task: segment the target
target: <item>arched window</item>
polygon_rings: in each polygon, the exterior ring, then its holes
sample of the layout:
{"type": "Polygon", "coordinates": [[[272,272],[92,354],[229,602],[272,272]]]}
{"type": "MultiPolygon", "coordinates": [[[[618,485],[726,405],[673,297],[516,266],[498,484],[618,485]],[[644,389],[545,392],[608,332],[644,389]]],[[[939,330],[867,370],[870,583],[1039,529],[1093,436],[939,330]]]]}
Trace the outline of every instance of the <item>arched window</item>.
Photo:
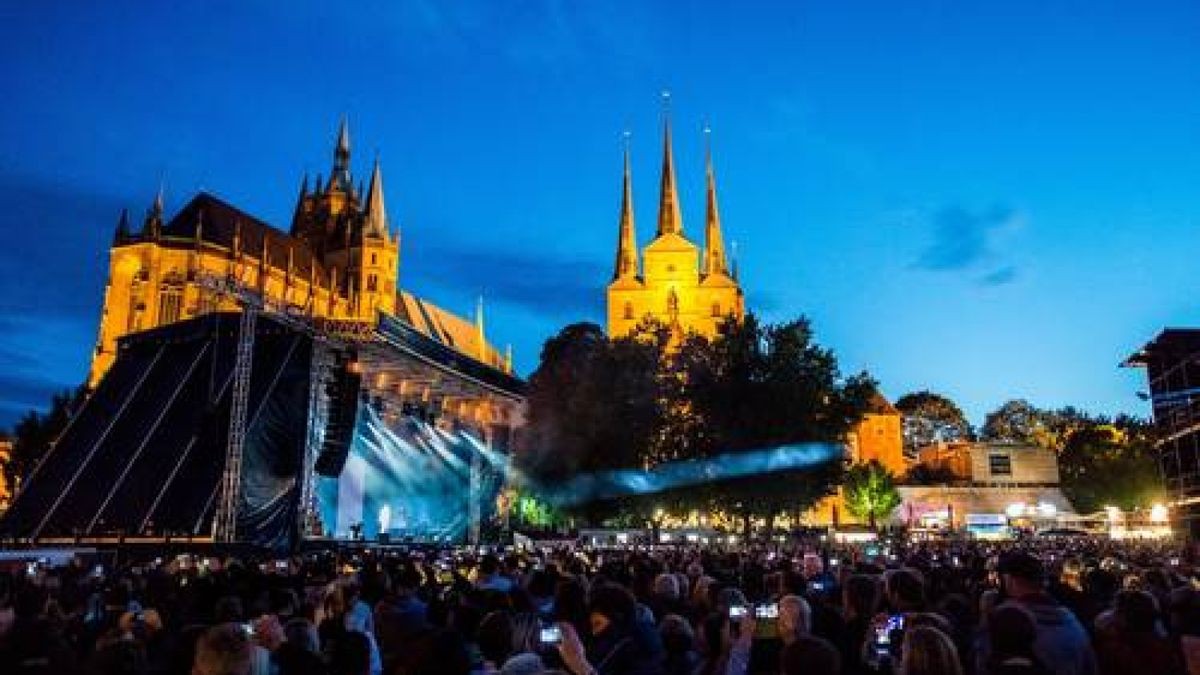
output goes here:
{"type": "Polygon", "coordinates": [[[626,301],[624,304],[623,316],[625,320],[634,320],[634,312],[633,303],[630,301],[626,301]]]}
{"type": "Polygon", "coordinates": [[[183,289],[182,284],[172,279],[167,279],[160,288],[159,298],[158,317],[157,324],[162,325],[179,321],[181,312],[183,289]]]}

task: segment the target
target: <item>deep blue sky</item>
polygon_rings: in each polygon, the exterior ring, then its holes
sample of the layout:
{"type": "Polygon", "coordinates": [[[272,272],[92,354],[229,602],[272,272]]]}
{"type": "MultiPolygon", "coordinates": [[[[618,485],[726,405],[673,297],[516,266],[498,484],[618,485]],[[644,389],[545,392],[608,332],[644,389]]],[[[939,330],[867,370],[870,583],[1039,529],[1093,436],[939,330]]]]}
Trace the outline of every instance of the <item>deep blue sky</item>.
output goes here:
{"type": "Polygon", "coordinates": [[[163,178],[171,211],[202,187],[279,226],[286,226],[302,171],[327,172],[336,121],[350,116],[358,176],[381,152],[391,219],[403,227],[401,285],[466,314],[484,291],[492,340],[515,345],[519,370],[530,372],[542,341],[567,321],[600,320],[616,235],[622,129],[633,133],[635,202],[641,240],[651,234],[657,193],[659,90],[671,90],[686,230],[702,232],[702,122],[711,121],[725,234],[740,243],[742,276],[752,309],[775,321],[806,313],[847,370],[869,369],[889,396],[928,387],[957,399],[975,421],[1006,398],[1143,414],[1141,373],[1118,370],[1117,363],[1163,326],[1200,324],[1196,263],[1200,245],[1200,3],[1116,3],[812,2],[747,3],[485,2],[262,2],[9,2],[0,25],[4,102],[0,109],[0,225],[6,241],[0,260],[0,425],[84,376],[96,329],[111,232],[121,205],[140,215],[163,178]]]}

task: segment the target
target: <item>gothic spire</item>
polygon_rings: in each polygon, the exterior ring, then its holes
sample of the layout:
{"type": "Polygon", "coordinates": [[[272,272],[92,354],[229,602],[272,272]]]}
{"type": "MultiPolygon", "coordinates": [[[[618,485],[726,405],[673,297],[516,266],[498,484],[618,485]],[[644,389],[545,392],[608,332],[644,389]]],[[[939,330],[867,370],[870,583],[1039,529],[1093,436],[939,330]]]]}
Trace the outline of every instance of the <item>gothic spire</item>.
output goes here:
{"type": "Polygon", "coordinates": [[[160,236],[163,224],[164,206],[164,190],[161,182],[151,207],[147,211],[143,226],[143,235],[156,239],[160,236]]]}
{"type": "Polygon", "coordinates": [[[638,255],[636,247],[636,238],[632,199],[630,157],[629,132],[625,132],[625,138],[622,199],[619,220],[619,238],[613,279],[637,277],[638,273],[638,255]]]}
{"type": "Polygon", "coordinates": [[[657,236],[662,236],[669,233],[682,234],[683,226],[676,186],[671,137],[670,114],[669,106],[670,98],[669,92],[663,92],[664,114],[664,140],[657,236]]]}
{"type": "Polygon", "coordinates": [[[729,274],[718,209],[715,178],[712,159],[710,135],[711,131],[706,125],[705,129],[706,143],[706,177],[707,185],[705,245],[702,271],[703,275],[720,274],[729,274]]]}
{"type": "Polygon", "coordinates": [[[118,244],[125,242],[130,238],[131,234],[128,208],[122,208],[117,225],[115,229],[113,243],[118,244]]]}
{"type": "Polygon", "coordinates": [[[367,193],[366,202],[367,206],[365,214],[366,220],[364,230],[366,234],[387,239],[389,232],[384,200],[380,160],[377,155],[367,193]]]}
{"type": "Polygon", "coordinates": [[[309,184],[309,179],[308,172],[305,170],[302,180],[294,212],[291,228],[291,232],[293,235],[297,233],[303,219],[304,205],[308,196],[309,184]]]}
{"type": "Polygon", "coordinates": [[[343,192],[351,192],[353,187],[349,169],[350,157],[350,141],[347,118],[343,116],[341,120],[334,156],[334,162],[329,185],[330,189],[337,189],[343,192]]]}

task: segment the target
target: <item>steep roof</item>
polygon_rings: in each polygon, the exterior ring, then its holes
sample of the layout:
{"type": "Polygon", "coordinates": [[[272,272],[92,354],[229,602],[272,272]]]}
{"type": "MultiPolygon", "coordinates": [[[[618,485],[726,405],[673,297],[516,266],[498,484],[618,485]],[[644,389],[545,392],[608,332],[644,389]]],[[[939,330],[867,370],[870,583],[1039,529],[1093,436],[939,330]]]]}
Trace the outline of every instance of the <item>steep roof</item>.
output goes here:
{"type": "Polygon", "coordinates": [[[207,192],[200,192],[181,209],[163,228],[163,239],[195,240],[197,227],[201,230],[201,238],[204,243],[231,249],[236,233],[240,238],[240,250],[247,255],[256,258],[263,254],[264,239],[267,243],[266,264],[282,269],[286,268],[290,249],[292,254],[294,273],[301,278],[308,277],[311,267],[315,266],[315,277],[320,280],[328,280],[328,272],[303,240],[293,237],[207,192]]]}

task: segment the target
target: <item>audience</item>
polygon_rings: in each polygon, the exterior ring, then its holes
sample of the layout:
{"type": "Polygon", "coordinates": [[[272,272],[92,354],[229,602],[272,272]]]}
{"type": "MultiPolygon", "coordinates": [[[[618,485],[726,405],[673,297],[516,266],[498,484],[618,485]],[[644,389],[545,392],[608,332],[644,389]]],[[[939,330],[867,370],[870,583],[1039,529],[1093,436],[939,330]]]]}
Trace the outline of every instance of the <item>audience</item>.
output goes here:
{"type": "Polygon", "coordinates": [[[0,672],[21,674],[106,675],[788,675],[1182,675],[1200,648],[1200,580],[1191,560],[1163,547],[1102,541],[904,544],[893,540],[868,547],[831,546],[814,537],[786,544],[595,549],[565,547],[519,552],[443,548],[310,554],[285,561],[183,557],[126,563],[114,570],[78,562],[59,567],[37,565],[0,572],[0,672]]]}

